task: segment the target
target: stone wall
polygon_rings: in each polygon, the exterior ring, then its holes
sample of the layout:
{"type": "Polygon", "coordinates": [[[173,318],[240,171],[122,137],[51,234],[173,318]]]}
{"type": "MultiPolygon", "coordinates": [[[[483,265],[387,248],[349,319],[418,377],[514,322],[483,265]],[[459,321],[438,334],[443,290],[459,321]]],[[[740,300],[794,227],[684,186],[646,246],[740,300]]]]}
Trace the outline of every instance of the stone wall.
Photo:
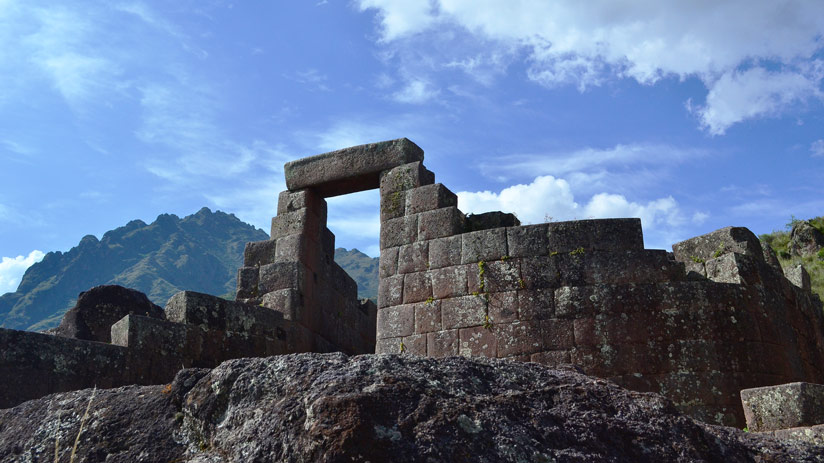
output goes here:
{"type": "Polygon", "coordinates": [[[211,368],[228,359],[305,352],[324,352],[347,351],[344,347],[332,344],[299,324],[284,318],[281,312],[264,307],[233,301],[195,292],[181,292],[171,298],[165,308],[166,320],[130,314],[111,325],[111,344],[23,331],[0,329],[0,409],[52,393],[93,387],[108,388],[132,384],[158,384],[170,382],[181,368],[196,367],[211,368]]]}
{"type": "Polygon", "coordinates": [[[383,172],[380,177],[381,202],[380,273],[376,352],[439,357],[457,355],[499,357],[555,365],[575,362],[589,374],[608,378],[629,389],[662,393],[673,400],[681,410],[707,422],[743,426],[744,420],[738,396],[740,389],[797,381],[824,382],[824,325],[820,301],[794,276],[800,287],[793,285],[769,259],[750,230],[731,227],[674,245],[674,253],[644,249],[639,219],[590,220],[480,229],[457,209],[457,199],[419,160],[383,172]]]}
{"type": "Polygon", "coordinates": [[[792,269],[785,278],[775,256],[746,228],[729,227],[673,245],[673,253],[645,248],[639,219],[586,220],[521,226],[513,215],[497,212],[466,217],[457,207],[457,197],[423,166],[423,151],[407,138],[340,150],[287,163],[285,170],[287,190],[280,194],[269,240],[247,244],[239,271],[236,303],[188,291],[174,296],[165,309],[166,320],[129,315],[111,326],[112,345],[0,329],[0,366],[11,374],[0,377],[0,408],[48,393],[86,387],[169,382],[180,367],[210,367],[230,358],[299,352],[394,353],[438,357],[455,355],[496,357],[554,365],[575,363],[589,374],[608,378],[629,389],[663,393],[683,411],[704,421],[742,427],[745,419],[737,396],[742,389],[800,381],[824,384],[824,317],[820,299],[812,294],[803,268],[792,269]],[[327,197],[380,188],[380,278],[378,304],[357,299],[357,284],[334,261],[334,236],[327,226],[327,197]],[[38,382],[36,387],[24,388],[28,380],[38,382]]]}

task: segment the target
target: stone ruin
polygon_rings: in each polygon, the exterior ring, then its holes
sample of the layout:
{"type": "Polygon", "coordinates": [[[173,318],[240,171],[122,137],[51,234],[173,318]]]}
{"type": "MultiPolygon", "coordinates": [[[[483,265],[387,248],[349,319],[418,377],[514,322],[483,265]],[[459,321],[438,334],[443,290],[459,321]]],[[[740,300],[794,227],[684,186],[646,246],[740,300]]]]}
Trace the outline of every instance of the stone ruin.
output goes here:
{"type": "Polygon", "coordinates": [[[457,207],[457,197],[423,166],[423,151],[407,138],[343,149],[285,164],[287,190],[280,194],[269,240],[247,244],[238,278],[236,302],[193,292],[180,292],[167,302],[164,319],[128,314],[111,326],[110,343],[0,329],[0,408],[55,392],[84,388],[169,383],[181,367],[212,367],[230,358],[304,352],[392,353],[439,357],[456,355],[496,357],[552,365],[575,363],[590,375],[607,378],[628,389],[660,393],[671,399],[681,411],[704,421],[741,427],[745,421],[738,392],[744,389],[793,382],[824,383],[824,316],[820,299],[810,291],[809,278],[801,267],[784,274],[775,256],[746,228],[729,227],[673,245],[673,253],[644,248],[640,219],[606,219],[521,225],[514,215],[500,212],[466,216],[457,207]],[[326,227],[327,197],[380,188],[380,278],[378,302],[357,300],[357,284],[334,261],[334,234],[326,227]]]}

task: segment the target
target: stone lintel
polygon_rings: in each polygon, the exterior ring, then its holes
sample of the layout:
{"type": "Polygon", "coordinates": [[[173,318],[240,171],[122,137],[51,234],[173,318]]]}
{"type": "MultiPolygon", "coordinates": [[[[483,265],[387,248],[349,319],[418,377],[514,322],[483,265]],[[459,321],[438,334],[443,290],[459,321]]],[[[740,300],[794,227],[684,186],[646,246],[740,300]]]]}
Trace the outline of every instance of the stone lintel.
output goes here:
{"type": "Polygon", "coordinates": [[[380,184],[379,176],[381,172],[397,166],[423,160],[424,154],[422,149],[406,138],[356,146],[308,157],[287,163],[284,168],[287,188],[292,191],[304,188],[311,188],[324,198],[378,188],[380,184]]]}

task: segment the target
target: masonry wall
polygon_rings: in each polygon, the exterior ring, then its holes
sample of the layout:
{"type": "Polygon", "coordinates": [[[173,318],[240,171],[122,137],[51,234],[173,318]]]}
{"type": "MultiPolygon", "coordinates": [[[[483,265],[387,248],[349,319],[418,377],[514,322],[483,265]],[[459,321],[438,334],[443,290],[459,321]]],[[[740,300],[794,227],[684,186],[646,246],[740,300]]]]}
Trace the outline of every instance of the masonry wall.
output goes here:
{"type": "Polygon", "coordinates": [[[704,421],[743,427],[743,415],[738,396],[740,389],[796,381],[824,382],[824,323],[819,301],[809,292],[795,286],[765,260],[757,240],[748,230],[728,228],[684,244],[681,254],[645,249],[639,219],[590,220],[494,228],[467,232],[468,220],[457,208],[455,196],[418,162],[390,169],[381,176],[381,250],[376,352],[432,356],[479,355],[551,364],[576,363],[589,374],[607,378],[633,390],[660,392],[674,401],[680,409],[704,421]]]}

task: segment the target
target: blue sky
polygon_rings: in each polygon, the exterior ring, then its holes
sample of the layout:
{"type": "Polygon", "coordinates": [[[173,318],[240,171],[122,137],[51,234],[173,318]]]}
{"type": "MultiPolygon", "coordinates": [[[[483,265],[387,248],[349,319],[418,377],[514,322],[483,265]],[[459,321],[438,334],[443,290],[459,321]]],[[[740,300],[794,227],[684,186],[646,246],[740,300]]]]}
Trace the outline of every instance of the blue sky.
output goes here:
{"type": "MultiPolygon", "coordinates": [[[[669,249],[672,243],[728,225],[746,226],[758,234],[781,228],[792,216],[807,218],[824,214],[824,9],[819,1],[725,1],[721,2],[481,0],[168,1],[0,0],[0,273],[0,293],[14,290],[25,268],[46,252],[71,249],[86,234],[98,235],[138,218],[150,223],[161,212],[187,216],[204,206],[229,212],[267,231],[278,192],[284,189],[282,165],[289,160],[357,144],[407,136],[426,151],[426,164],[441,182],[457,193],[463,212],[514,211],[524,223],[599,217],[642,217],[646,247],[669,249]]],[[[330,199],[330,224],[339,245],[377,255],[378,201],[376,191],[330,199]]]]}

